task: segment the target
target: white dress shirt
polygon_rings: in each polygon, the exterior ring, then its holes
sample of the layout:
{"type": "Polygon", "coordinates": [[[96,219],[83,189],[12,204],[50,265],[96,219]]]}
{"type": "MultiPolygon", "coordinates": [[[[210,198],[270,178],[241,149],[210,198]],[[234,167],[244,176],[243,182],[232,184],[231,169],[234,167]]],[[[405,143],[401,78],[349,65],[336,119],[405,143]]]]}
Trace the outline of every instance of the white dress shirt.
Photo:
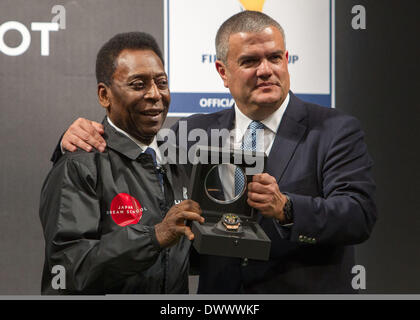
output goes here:
{"type": "MultiPolygon", "coordinates": [[[[278,129],[290,99],[289,93],[286,98],[280,107],[273,113],[265,119],[260,121],[265,126],[264,131],[264,143],[258,143],[257,139],[257,151],[265,152],[268,157],[270,152],[278,129]]],[[[241,112],[239,108],[235,104],[235,124],[230,136],[234,139],[233,141],[234,149],[240,150],[243,138],[249,125],[253,120],[248,117],[241,112]]],[[[257,137],[258,140],[258,134],[257,137]]]]}

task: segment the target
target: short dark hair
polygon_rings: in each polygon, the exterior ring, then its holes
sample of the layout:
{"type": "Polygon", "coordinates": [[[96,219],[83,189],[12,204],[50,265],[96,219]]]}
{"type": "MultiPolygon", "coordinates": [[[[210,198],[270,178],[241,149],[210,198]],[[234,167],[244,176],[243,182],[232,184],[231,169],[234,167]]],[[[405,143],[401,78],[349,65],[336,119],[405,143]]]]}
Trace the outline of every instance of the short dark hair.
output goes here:
{"type": "Polygon", "coordinates": [[[242,11],[232,16],[223,23],[219,28],[217,33],[215,42],[216,46],[216,53],[217,59],[222,61],[223,63],[227,64],[227,57],[229,46],[229,39],[231,35],[240,32],[259,32],[267,27],[272,26],[276,28],[281,32],[285,44],[285,34],[283,29],[279,23],[264,13],[256,11],[242,11]]]}
{"type": "Polygon", "coordinates": [[[98,52],[96,60],[96,75],[97,83],[101,82],[109,86],[112,84],[112,77],[117,67],[117,63],[116,60],[120,53],[125,49],[152,50],[160,59],[164,63],[161,51],[154,37],[147,33],[141,32],[128,32],[126,33],[121,33],[117,34],[104,44],[98,52]]]}

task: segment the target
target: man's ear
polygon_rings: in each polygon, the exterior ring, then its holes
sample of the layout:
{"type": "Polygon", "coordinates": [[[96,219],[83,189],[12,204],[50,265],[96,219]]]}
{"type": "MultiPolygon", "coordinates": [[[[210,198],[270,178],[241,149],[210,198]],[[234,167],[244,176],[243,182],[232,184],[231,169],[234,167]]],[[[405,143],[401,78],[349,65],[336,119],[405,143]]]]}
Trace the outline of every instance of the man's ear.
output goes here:
{"type": "Polygon", "coordinates": [[[224,83],[224,85],[227,89],[229,87],[228,84],[226,73],[226,68],[225,64],[221,61],[220,60],[216,60],[215,64],[217,72],[218,72],[224,83]]]}
{"type": "Polygon", "coordinates": [[[97,91],[99,103],[101,104],[101,106],[108,110],[111,104],[111,97],[110,88],[105,84],[101,82],[100,82],[97,87],[97,91]]]}

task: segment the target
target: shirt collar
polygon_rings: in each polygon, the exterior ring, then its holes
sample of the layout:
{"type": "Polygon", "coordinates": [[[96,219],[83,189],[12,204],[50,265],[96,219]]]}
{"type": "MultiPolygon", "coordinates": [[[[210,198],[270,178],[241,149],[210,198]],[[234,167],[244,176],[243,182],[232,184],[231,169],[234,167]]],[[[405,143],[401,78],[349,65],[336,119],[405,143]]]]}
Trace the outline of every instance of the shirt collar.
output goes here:
{"type": "MultiPolygon", "coordinates": [[[[260,122],[264,124],[266,128],[275,133],[277,132],[279,126],[288,104],[290,99],[289,92],[285,99],[280,107],[276,111],[260,122]]],[[[235,132],[236,142],[241,141],[243,136],[245,132],[252,120],[240,111],[240,110],[235,103],[234,109],[235,107],[235,132]]]]}
{"type": "Polygon", "coordinates": [[[110,126],[118,132],[123,135],[130,139],[133,142],[140,148],[140,153],[142,153],[149,147],[150,147],[155,150],[157,159],[157,162],[160,163],[161,157],[158,146],[156,135],[153,139],[150,145],[145,144],[141,142],[137,139],[133,137],[129,134],[115,125],[107,115],[106,119],[110,126]]]}

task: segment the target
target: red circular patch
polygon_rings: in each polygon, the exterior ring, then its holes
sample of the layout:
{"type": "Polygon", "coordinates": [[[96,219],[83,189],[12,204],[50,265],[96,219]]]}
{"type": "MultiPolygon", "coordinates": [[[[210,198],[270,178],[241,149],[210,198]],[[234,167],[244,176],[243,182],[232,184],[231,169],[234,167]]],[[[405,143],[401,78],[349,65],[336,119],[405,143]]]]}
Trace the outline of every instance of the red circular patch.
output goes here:
{"type": "Polygon", "coordinates": [[[115,223],[122,227],[133,224],[137,224],[141,218],[143,210],[138,200],[128,194],[124,193],[120,193],[114,197],[111,203],[110,214],[115,223]]]}

